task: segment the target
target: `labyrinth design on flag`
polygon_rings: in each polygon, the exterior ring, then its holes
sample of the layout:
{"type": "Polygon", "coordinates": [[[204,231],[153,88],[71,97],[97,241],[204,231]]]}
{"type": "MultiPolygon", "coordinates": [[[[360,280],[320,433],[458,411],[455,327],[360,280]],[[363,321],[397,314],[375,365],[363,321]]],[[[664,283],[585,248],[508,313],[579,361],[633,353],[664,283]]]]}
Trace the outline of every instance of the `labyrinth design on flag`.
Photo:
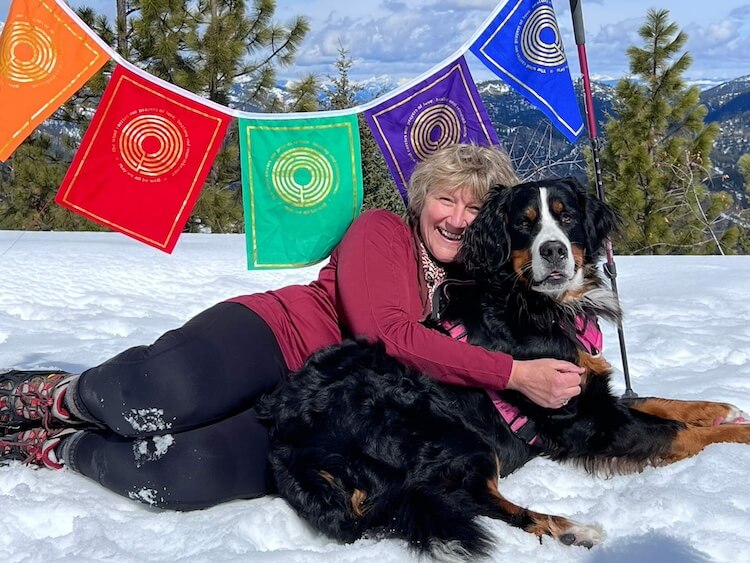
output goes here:
{"type": "Polygon", "coordinates": [[[522,22],[519,29],[518,49],[522,58],[532,66],[547,68],[555,68],[566,64],[566,58],[554,11],[551,5],[541,5],[529,12],[522,22]]]}
{"type": "Polygon", "coordinates": [[[268,184],[272,186],[275,193],[283,202],[295,208],[306,209],[315,207],[323,202],[334,189],[336,176],[335,172],[336,164],[335,160],[324,147],[316,144],[308,143],[303,146],[292,146],[286,145],[277,150],[269,164],[269,173],[268,184]]]}
{"type": "Polygon", "coordinates": [[[415,114],[409,128],[409,138],[411,147],[417,160],[423,160],[440,148],[460,142],[465,130],[465,120],[456,109],[444,102],[440,102],[422,109],[415,114]]]}
{"type": "Polygon", "coordinates": [[[443,147],[459,143],[495,144],[499,142],[469,71],[467,64],[463,56],[452,61],[419,82],[365,111],[365,118],[392,174],[397,187],[403,198],[407,200],[407,184],[415,166],[443,147]]]}
{"type": "Polygon", "coordinates": [[[123,167],[134,175],[155,179],[175,172],[183,166],[188,155],[186,135],[184,129],[175,117],[160,113],[147,112],[143,113],[133,113],[119,123],[119,131],[117,139],[117,151],[123,167]]]}
{"type": "Polygon", "coordinates": [[[12,82],[20,84],[40,83],[52,75],[57,63],[57,55],[53,40],[41,27],[33,22],[19,20],[9,24],[9,28],[4,30],[2,40],[0,44],[0,74],[12,82]]]}
{"type": "Polygon", "coordinates": [[[491,22],[479,35],[469,48],[486,66],[545,114],[570,142],[575,142],[583,130],[583,122],[555,14],[551,0],[507,0],[491,22]]]}

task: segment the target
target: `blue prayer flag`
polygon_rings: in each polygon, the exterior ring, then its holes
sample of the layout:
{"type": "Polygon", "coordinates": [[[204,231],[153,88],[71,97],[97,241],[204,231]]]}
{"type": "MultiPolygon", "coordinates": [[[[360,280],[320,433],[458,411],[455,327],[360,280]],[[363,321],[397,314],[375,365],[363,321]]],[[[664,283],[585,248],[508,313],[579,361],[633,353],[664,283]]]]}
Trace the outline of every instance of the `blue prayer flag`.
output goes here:
{"type": "Polygon", "coordinates": [[[498,14],[470,47],[471,51],[490,69],[534,105],[541,109],[561,132],[573,143],[582,132],[583,123],[551,0],[508,0],[498,14]]]}

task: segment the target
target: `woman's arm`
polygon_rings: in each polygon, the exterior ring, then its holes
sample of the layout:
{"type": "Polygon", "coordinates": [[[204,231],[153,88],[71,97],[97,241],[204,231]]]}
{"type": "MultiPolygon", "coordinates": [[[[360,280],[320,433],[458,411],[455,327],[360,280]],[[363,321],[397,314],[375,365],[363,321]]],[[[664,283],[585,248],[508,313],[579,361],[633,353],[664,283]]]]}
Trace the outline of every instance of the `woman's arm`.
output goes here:
{"type": "Polygon", "coordinates": [[[422,306],[417,265],[412,248],[413,243],[411,232],[396,215],[381,210],[365,214],[352,225],[338,249],[337,283],[338,299],[341,318],[351,335],[381,340],[390,354],[407,364],[446,383],[502,390],[507,388],[519,391],[543,407],[556,408],[580,392],[580,379],[583,369],[563,360],[547,359],[519,361],[504,353],[493,352],[461,342],[423,326],[419,321],[422,315],[422,306]]]}
{"type": "Polygon", "coordinates": [[[352,336],[363,336],[371,340],[381,340],[390,354],[407,364],[447,383],[488,388],[499,390],[505,389],[509,380],[513,363],[511,356],[456,341],[421,324],[422,309],[417,264],[414,255],[411,232],[396,215],[382,210],[363,214],[350,228],[337,250],[337,297],[340,319],[352,336]]]}

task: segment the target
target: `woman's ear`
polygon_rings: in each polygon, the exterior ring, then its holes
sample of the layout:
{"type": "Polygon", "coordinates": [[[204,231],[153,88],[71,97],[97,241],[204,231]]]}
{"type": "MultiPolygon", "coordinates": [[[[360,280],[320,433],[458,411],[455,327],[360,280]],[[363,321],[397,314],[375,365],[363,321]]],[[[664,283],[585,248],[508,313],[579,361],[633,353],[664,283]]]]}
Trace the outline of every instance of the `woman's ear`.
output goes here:
{"type": "Polygon", "coordinates": [[[507,230],[507,208],[510,197],[511,188],[504,186],[495,186],[489,192],[476,217],[465,231],[463,241],[457,259],[471,277],[488,278],[507,262],[510,256],[510,242],[507,230]]]}

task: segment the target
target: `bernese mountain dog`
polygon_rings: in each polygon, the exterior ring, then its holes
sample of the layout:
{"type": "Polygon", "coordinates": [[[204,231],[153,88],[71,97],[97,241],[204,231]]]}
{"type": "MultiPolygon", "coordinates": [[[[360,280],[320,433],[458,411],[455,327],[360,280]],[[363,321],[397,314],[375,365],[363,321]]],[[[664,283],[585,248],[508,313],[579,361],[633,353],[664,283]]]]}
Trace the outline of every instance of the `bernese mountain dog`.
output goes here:
{"type": "Polygon", "coordinates": [[[467,559],[488,554],[493,541],[476,517],[496,518],[540,537],[549,536],[566,545],[592,547],[603,539],[600,527],[576,523],[564,517],[537,513],[507,501],[498,490],[498,481],[537,455],[574,463],[591,473],[608,475],[668,464],[695,454],[714,442],[750,443],[750,427],[743,412],[730,404],[642,398],[627,401],[612,394],[609,381],[611,368],[597,350],[580,342],[581,325],[602,318],[616,321],[621,316],[617,300],[601,279],[597,266],[603,243],[615,230],[619,221],[614,209],[589,194],[573,177],[492,188],[478,215],[467,230],[458,259],[475,283],[444,284],[434,320],[437,328],[460,326],[469,343],[509,354],[518,359],[559,358],[585,366],[581,394],[558,409],[543,409],[515,391],[494,392],[442,384],[386,355],[383,344],[351,340],[318,352],[282,386],[262,400],[257,409],[271,429],[270,464],[279,493],[316,529],[340,541],[351,542],[362,537],[402,537],[415,549],[439,558],[467,559]]]}

